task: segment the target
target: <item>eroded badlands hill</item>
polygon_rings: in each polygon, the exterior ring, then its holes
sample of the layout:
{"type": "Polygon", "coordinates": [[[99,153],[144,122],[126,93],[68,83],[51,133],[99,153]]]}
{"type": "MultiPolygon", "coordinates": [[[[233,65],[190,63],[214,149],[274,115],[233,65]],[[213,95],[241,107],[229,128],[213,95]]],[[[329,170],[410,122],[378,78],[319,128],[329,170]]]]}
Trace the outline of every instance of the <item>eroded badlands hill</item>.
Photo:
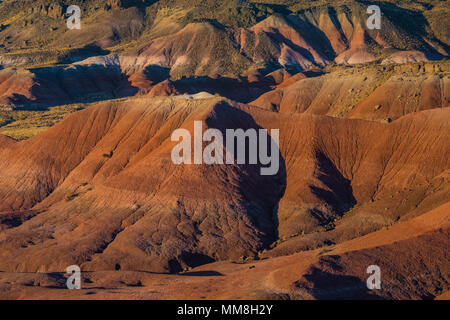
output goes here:
{"type": "Polygon", "coordinates": [[[445,17],[449,9],[440,1],[429,0],[418,3],[410,1],[383,1],[378,3],[383,13],[383,29],[371,30],[366,27],[368,2],[360,1],[271,1],[264,3],[257,1],[165,1],[95,1],[35,1],[31,6],[26,0],[2,1],[0,38],[4,44],[2,48],[5,53],[0,60],[2,64],[35,63],[53,61],[64,62],[78,60],[107,51],[124,52],[122,64],[144,65],[155,64],[169,68],[176,74],[210,72],[228,73],[230,69],[243,70],[251,65],[277,62],[282,65],[302,67],[334,61],[340,63],[363,63],[382,58],[397,62],[419,61],[448,55],[448,21],[445,17]],[[83,29],[73,31],[66,28],[65,23],[67,6],[72,4],[79,5],[82,11],[83,29]],[[125,57],[134,52],[137,60],[125,57]],[[101,49],[93,50],[93,45],[101,49]]]}
{"type": "Polygon", "coordinates": [[[0,298],[85,298],[84,293],[100,298],[268,298],[327,299],[334,298],[429,299],[447,296],[450,288],[448,250],[450,175],[450,112],[448,8],[446,1],[380,1],[382,29],[367,29],[367,1],[249,0],[70,1],[82,9],[82,30],[69,30],[66,26],[67,1],[0,0],[0,123],[2,131],[23,141],[0,135],[0,298]],[[173,130],[184,127],[193,135],[194,121],[201,121],[203,129],[279,129],[279,170],[274,176],[260,176],[261,165],[175,165],[171,160],[173,130]],[[81,265],[85,290],[64,290],[66,266],[81,265]],[[382,291],[366,291],[366,266],[374,264],[382,267],[382,291]],[[46,131],[55,121],[76,112],[46,131]]]}
{"type": "MultiPolygon", "coordinates": [[[[175,87],[184,94],[193,86],[202,91],[220,94],[241,102],[250,102],[269,89],[274,83],[261,78],[275,70],[282,69],[291,74],[336,63],[346,65],[373,63],[385,65],[424,62],[431,60],[441,60],[449,56],[448,8],[443,2],[430,0],[419,3],[408,1],[383,1],[378,4],[383,12],[381,29],[370,30],[366,24],[368,3],[354,0],[336,1],[275,1],[269,4],[256,1],[118,1],[76,1],[69,4],[78,4],[82,11],[82,29],[73,31],[66,27],[66,16],[67,1],[35,1],[31,4],[16,0],[0,2],[0,65],[4,70],[0,70],[0,109],[34,105],[41,107],[55,104],[103,100],[109,98],[146,94],[159,85],[151,95],[175,92],[165,81],[186,80],[175,87]],[[205,77],[209,85],[205,82],[194,77],[205,77]],[[217,79],[218,75],[226,79],[217,79]]],[[[343,110],[333,110],[333,114],[341,114],[343,110]]],[[[428,83],[428,87],[436,87],[435,83],[428,83]]]]}
{"type": "Polygon", "coordinates": [[[174,271],[215,260],[232,259],[253,256],[278,239],[289,239],[278,249],[292,252],[306,246],[316,247],[328,239],[311,239],[317,232],[336,224],[333,235],[336,242],[355,237],[392,223],[413,210],[424,210],[447,201],[449,157],[448,140],[448,109],[437,109],[409,115],[389,124],[359,120],[347,120],[307,114],[287,115],[270,112],[216,97],[207,99],[141,98],[124,102],[102,103],[76,113],[47,131],[26,141],[14,143],[3,137],[0,152],[1,159],[0,206],[3,230],[0,235],[0,271],[63,271],[67,265],[80,264],[84,270],[129,270],[174,271]],[[261,177],[258,165],[174,165],[169,157],[175,142],[169,141],[173,129],[182,127],[192,131],[194,120],[204,121],[204,128],[279,128],[281,160],[278,175],[261,177]],[[369,206],[359,214],[345,215],[353,206],[369,206]]]}
{"type": "Polygon", "coordinates": [[[276,88],[262,95],[250,104],[269,110],[285,113],[308,113],[353,118],[376,120],[388,120],[396,119],[409,113],[435,108],[444,108],[450,105],[450,71],[448,63],[438,63],[436,64],[406,64],[394,66],[362,66],[358,68],[344,69],[338,69],[320,76],[295,78],[296,76],[287,79],[276,88]]]}

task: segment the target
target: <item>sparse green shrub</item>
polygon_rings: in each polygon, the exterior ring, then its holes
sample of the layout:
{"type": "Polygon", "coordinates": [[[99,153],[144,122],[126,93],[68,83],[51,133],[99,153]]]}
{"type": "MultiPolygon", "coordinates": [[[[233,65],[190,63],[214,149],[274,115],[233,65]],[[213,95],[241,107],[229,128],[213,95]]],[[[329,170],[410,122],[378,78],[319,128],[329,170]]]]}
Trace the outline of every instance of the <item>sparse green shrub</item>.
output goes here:
{"type": "Polygon", "coordinates": [[[74,192],[72,192],[70,193],[65,196],[65,200],[68,202],[72,201],[73,200],[77,197],[79,196],[79,194],[74,192]]]}
{"type": "Polygon", "coordinates": [[[111,151],[108,153],[103,154],[103,157],[108,158],[112,158],[113,154],[113,151],[111,151]]]}

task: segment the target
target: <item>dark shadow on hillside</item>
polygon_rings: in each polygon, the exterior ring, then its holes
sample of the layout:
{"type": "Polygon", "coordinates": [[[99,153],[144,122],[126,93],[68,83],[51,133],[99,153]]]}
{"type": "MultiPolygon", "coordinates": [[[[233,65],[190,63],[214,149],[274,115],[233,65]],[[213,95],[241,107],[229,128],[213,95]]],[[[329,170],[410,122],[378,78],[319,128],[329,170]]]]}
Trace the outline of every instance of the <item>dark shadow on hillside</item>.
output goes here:
{"type": "Polygon", "coordinates": [[[268,34],[272,39],[275,43],[279,43],[279,44],[283,43],[285,44],[292,49],[300,54],[311,62],[315,63],[315,60],[312,54],[307,50],[306,49],[295,44],[290,40],[285,37],[277,30],[278,31],[272,31],[268,34]]]}
{"type": "MultiPolygon", "coordinates": [[[[426,39],[429,34],[426,29],[431,29],[429,23],[421,11],[415,11],[400,7],[392,3],[380,2],[374,2],[370,4],[378,5],[382,12],[383,17],[385,17],[395,25],[401,28],[404,34],[403,36],[407,36],[410,48],[407,49],[422,50],[425,52],[427,59],[432,60],[438,60],[443,58],[443,55],[422,39],[426,39]],[[410,39],[410,35],[412,35],[414,39],[410,39]]],[[[450,52],[450,46],[435,38],[433,40],[438,43],[448,52],[450,52]]]]}
{"type": "Polygon", "coordinates": [[[317,265],[312,266],[302,278],[294,283],[294,290],[295,294],[301,294],[302,292],[306,292],[315,298],[321,300],[380,300],[381,298],[369,290],[364,280],[352,275],[341,274],[343,271],[339,263],[340,257],[335,255],[321,258],[317,265]]]}
{"type": "MultiPolygon", "coordinates": [[[[193,267],[214,262],[216,255],[220,257],[220,253],[224,251],[230,253],[237,250],[247,257],[253,257],[259,251],[269,247],[278,237],[278,203],[284,194],[286,186],[286,169],[285,162],[277,145],[270,135],[270,129],[265,141],[261,141],[261,145],[267,142],[269,153],[272,146],[276,146],[275,151],[278,155],[279,163],[278,170],[272,175],[261,175],[261,168],[270,166],[267,164],[263,165],[259,160],[254,164],[249,164],[249,138],[245,139],[245,164],[237,164],[237,138],[235,138],[234,159],[232,174],[238,176],[234,187],[241,197],[230,205],[229,212],[239,213],[251,231],[251,238],[252,247],[243,246],[239,244],[231,247],[223,248],[221,240],[208,243],[208,248],[197,248],[196,252],[186,251],[171,256],[167,261],[170,273],[178,273],[184,270],[186,266],[193,267]]],[[[226,130],[230,129],[246,131],[250,129],[259,130],[263,129],[253,118],[250,114],[232,106],[224,100],[217,103],[210,112],[205,121],[207,127],[219,130],[223,134],[224,141],[222,156],[226,157],[226,130]]],[[[193,220],[192,225],[197,234],[205,234],[205,231],[199,231],[193,220]]],[[[213,164],[218,170],[232,164],[225,164],[213,164]]],[[[256,138],[252,140],[259,146],[260,142],[256,132],[256,138]]],[[[224,170],[230,173],[232,171],[224,170]]]]}
{"type": "Polygon", "coordinates": [[[337,16],[337,13],[334,7],[328,7],[328,13],[333,24],[336,30],[338,30],[339,33],[341,37],[347,46],[349,46],[348,40],[342,30],[342,27],[337,16]]]}
{"type": "Polygon", "coordinates": [[[36,100],[31,100],[23,96],[15,98],[15,103],[19,108],[29,110],[42,110],[46,108],[63,104],[82,103],[88,103],[123,97],[132,96],[138,92],[138,88],[133,87],[125,74],[122,73],[119,67],[114,66],[92,65],[87,66],[81,65],[73,65],[69,66],[61,66],[38,68],[29,70],[34,73],[36,83],[31,87],[31,92],[36,100]]]}
{"type": "MultiPolygon", "coordinates": [[[[330,159],[321,151],[317,151],[315,156],[316,156],[319,171],[317,177],[327,188],[327,189],[314,186],[310,186],[311,191],[320,199],[329,205],[336,214],[341,215],[346,212],[356,204],[356,200],[354,197],[350,179],[346,179],[330,159]]],[[[312,212],[315,217],[322,225],[330,222],[328,217],[326,215],[316,211],[317,212],[312,212]]]]}
{"type": "Polygon", "coordinates": [[[150,66],[146,66],[143,72],[147,79],[153,82],[154,83],[158,83],[170,78],[170,68],[164,67],[157,65],[148,65],[150,66]]]}
{"type": "MultiPolygon", "coordinates": [[[[17,109],[34,110],[42,110],[56,105],[78,103],[88,103],[137,95],[139,88],[133,87],[127,76],[117,65],[82,65],[56,66],[30,69],[34,74],[35,85],[31,88],[33,99],[29,99],[22,95],[13,95],[12,100],[17,109]]],[[[217,94],[235,101],[246,103],[252,101],[273,88],[276,84],[273,77],[265,77],[264,74],[274,71],[274,67],[259,74],[256,80],[245,76],[239,76],[235,78],[218,76],[214,77],[206,76],[200,76],[184,77],[178,80],[169,81],[179,94],[195,94],[203,91],[212,94],[217,94]]],[[[170,69],[155,65],[149,65],[142,71],[145,78],[155,85],[170,78],[170,69]]],[[[310,76],[319,76],[311,70],[310,76]]]]}
{"type": "Polygon", "coordinates": [[[4,229],[8,229],[17,227],[21,225],[26,221],[27,221],[40,213],[40,211],[34,210],[27,210],[29,211],[9,212],[6,213],[4,211],[0,216],[0,230],[4,229]]]}
{"type": "Polygon", "coordinates": [[[182,94],[194,94],[203,91],[212,94],[218,94],[224,97],[240,102],[247,103],[254,100],[262,94],[270,90],[274,83],[268,79],[261,79],[261,81],[255,82],[250,82],[248,77],[231,78],[229,77],[219,77],[216,79],[206,76],[194,76],[192,77],[183,77],[182,79],[173,81],[173,83],[178,92],[182,94]]]}
{"type": "Polygon", "coordinates": [[[296,15],[292,15],[287,18],[294,23],[294,26],[307,41],[312,44],[316,51],[321,52],[325,54],[327,59],[331,61],[335,60],[336,54],[330,41],[324,32],[315,26],[305,19],[303,19],[296,15]]]}
{"type": "Polygon", "coordinates": [[[136,7],[140,9],[144,9],[149,6],[159,1],[157,0],[138,0],[140,1],[132,0],[119,0],[119,3],[120,7],[125,8],[136,7]]]}
{"type": "Polygon", "coordinates": [[[100,56],[109,54],[111,52],[108,50],[106,50],[95,44],[90,44],[80,48],[71,50],[67,53],[59,57],[57,63],[60,64],[68,64],[81,61],[94,56],[100,56]]]}
{"type": "MultiPolygon", "coordinates": [[[[278,153],[279,165],[278,171],[273,175],[261,175],[261,169],[269,166],[261,164],[259,156],[256,164],[249,164],[249,138],[245,138],[246,146],[245,164],[239,165],[246,174],[241,174],[240,183],[238,187],[243,198],[241,202],[251,222],[261,233],[259,236],[263,243],[264,247],[254,249],[258,250],[262,250],[278,239],[278,210],[279,202],[284,195],[287,183],[286,164],[278,145],[269,134],[273,133],[267,129],[267,150],[271,150],[271,145],[276,145],[275,152],[278,153]]],[[[215,106],[212,113],[214,116],[207,118],[205,121],[208,127],[217,129],[221,131],[225,139],[227,129],[241,129],[246,132],[249,129],[254,129],[258,132],[265,129],[255,121],[251,115],[239,109],[230,106],[224,101],[215,106]]],[[[235,138],[234,162],[237,163],[237,139],[235,138]]],[[[257,137],[258,145],[258,153],[260,148],[259,145],[263,143],[257,137]]]]}
{"type": "Polygon", "coordinates": [[[191,271],[193,272],[188,272],[182,273],[179,275],[186,276],[197,276],[195,277],[202,276],[223,276],[223,274],[219,272],[215,271],[191,271]]]}

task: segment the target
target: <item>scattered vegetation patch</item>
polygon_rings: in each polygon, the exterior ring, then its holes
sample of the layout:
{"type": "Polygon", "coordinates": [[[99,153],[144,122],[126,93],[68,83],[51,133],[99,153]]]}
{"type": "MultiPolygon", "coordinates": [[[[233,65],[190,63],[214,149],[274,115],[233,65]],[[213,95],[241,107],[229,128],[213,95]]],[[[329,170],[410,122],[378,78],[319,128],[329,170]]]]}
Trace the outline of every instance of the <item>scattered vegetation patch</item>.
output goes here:
{"type": "Polygon", "coordinates": [[[14,120],[10,113],[7,111],[0,111],[0,127],[4,126],[10,123],[14,120]]]}
{"type": "Polygon", "coordinates": [[[103,157],[107,158],[111,158],[113,155],[113,151],[111,151],[108,153],[103,154],[103,157]]]}
{"type": "Polygon", "coordinates": [[[325,247],[321,250],[319,251],[318,256],[322,256],[327,254],[328,253],[332,252],[335,248],[336,247],[332,246],[330,247],[325,247]]]}
{"type": "Polygon", "coordinates": [[[67,105],[52,107],[45,111],[24,110],[0,111],[0,134],[8,136],[16,140],[25,140],[51,127],[58,122],[74,112],[82,109],[86,106],[78,104],[71,105],[67,105]]]}
{"type": "Polygon", "coordinates": [[[77,197],[79,196],[79,194],[74,192],[72,192],[70,193],[65,196],[65,200],[68,202],[72,201],[73,200],[77,197]]]}

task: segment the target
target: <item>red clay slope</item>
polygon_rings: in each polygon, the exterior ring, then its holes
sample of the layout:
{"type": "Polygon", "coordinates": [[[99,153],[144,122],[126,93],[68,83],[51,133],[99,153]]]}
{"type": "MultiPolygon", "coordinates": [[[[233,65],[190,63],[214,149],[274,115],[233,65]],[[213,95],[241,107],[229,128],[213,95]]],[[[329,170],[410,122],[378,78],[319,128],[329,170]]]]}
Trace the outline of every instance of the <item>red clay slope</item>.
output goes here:
{"type": "Polygon", "coordinates": [[[333,71],[323,76],[301,79],[287,86],[281,86],[260,96],[250,104],[266,109],[286,113],[306,113],[373,120],[396,119],[409,113],[435,108],[444,108],[450,105],[449,63],[423,65],[417,64],[392,67],[363,67],[359,69],[339,71],[333,71]]]}
{"type": "Polygon", "coordinates": [[[0,215],[10,216],[5,231],[0,234],[0,271],[63,271],[68,265],[79,264],[86,270],[124,270],[176,271],[215,260],[234,259],[254,255],[281,236],[312,232],[350,209],[353,205],[389,196],[405,188],[427,189],[431,180],[449,168],[449,109],[427,111],[408,116],[389,124],[359,120],[340,119],[306,114],[279,114],[217,98],[198,100],[163,98],[143,98],[122,102],[102,103],[72,115],[43,134],[0,150],[0,176],[0,215]],[[192,130],[194,120],[202,120],[205,128],[280,128],[281,166],[276,176],[260,176],[258,165],[189,165],[175,166],[169,157],[174,143],[169,140],[174,129],[182,127],[192,130]]]}
{"type": "MultiPolygon", "coordinates": [[[[439,228],[449,228],[450,202],[408,221],[401,222],[393,226],[341,244],[320,249],[301,252],[292,255],[238,264],[224,261],[198,267],[189,272],[174,275],[127,271],[83,272],[82,290],[60,290],[66,286],[64,274],[26,273],[0,273],[0,298],[5,299],[87,299],[132,299],[266,299],[307,298],[334,297],[329,293],[336,293],[339,286],[349,289],[348,282],[330,282],[334,279],[329,276],[330,284],[327,290],[319,290],[319,277],[310,278],[306,284],[303,276],[310,274],[311,266],[318,266],[318,262],[341,256],[352,256],[360,260],[352,260],[352,264],[358,267],[339,271],[335,279],[342,279],[345,272],[353,282],[355,277],[361,280],[354,287],[363,293],[356,298],[368,298],[367,293],[360,289],[367,278],[366,269],[368,265],[376,263],[382,266],[381,272],[382,290],[371,291],[388,298],[406,297],[411,298],[432,298],[436,296],[443,299],[450,288],[448,280],[448,256],[442,256],[446,251],[439,250],[446,242],[436,243],[437,238],[433,237],[426,243],[415,242],[418,238],[430,233],[439,233],[439,228]],[[417,255],[422,247],[404,245],[404,243],[421,244],[427,251],[423,258],[417,255]],[[360,253],[368,252],[377,247],[376,255],[364,255],[362,258],[360,253]],[[308,287],[322,294],[313,296],[306,291],[308,287]],[[389,256],[389,252],[394,246],[396,250],[396,257],[389,256]],[[402,280],[402,285],[390,286],[391,282],[395,284],[402,280]],[[434,253],[431,258],[428,253],[434,253]]],[[[341,290],[340,298],[347,298],[359,291],[341,290]]],[[[348,266],[340,262],[340,266],[348,266]]]]}

